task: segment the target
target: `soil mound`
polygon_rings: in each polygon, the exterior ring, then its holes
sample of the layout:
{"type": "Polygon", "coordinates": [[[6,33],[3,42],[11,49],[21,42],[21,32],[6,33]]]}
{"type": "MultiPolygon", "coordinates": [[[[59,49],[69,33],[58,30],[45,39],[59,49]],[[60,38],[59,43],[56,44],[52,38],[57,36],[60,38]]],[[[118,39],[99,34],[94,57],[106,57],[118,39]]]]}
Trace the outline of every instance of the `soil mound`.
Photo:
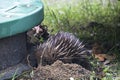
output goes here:
{"type": "Polygon", "coordinates": [[[88,79],[90,75],[90,71],[87,70],[81,66],[77,64],[70,64],[66,63],[65,65],[62,61],[57,60],[57,61],[52,64],[53,65],[49,65],[43,66],[39,65],[36,71],[34,71],[34,73],[33,80],[72,80],[72,78],[76,80],[77,79],[86,78],[84,79],[90,80],[88,79]]]}

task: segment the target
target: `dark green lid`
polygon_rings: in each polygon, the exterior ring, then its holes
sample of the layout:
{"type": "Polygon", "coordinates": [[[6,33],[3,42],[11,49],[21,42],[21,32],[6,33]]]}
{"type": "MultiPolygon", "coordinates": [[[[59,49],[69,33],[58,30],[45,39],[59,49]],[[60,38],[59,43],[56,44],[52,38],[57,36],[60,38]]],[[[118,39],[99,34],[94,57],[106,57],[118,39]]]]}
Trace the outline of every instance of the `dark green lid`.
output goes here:
{"type": "Polygon", "coordinates": [[[37,25],[41,23],[44,17],[43,6],[42,2],[39,0],[0,0],[0,38],[1,38],[14,35],[18,33],[21,33],[26,31],[37,25]]]}

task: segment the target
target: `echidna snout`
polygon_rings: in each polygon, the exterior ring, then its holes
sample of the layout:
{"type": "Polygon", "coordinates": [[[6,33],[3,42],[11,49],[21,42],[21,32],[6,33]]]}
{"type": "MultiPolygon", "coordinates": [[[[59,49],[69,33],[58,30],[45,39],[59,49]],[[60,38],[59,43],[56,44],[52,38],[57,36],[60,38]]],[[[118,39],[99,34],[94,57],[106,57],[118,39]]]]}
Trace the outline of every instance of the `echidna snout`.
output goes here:
{"type": "Polygon", "coordinates": [[[53,63],[57,60],[60,60],[66,63],[79,63],[80,65],[85,64],[82,66],[89,64],[89,59],[88,59],[90,55],[89,56],[89,51],[87,51],[86,47],[85,49],[83,43],[71,33],[65,32],[59,32],[53,36],[50,36],[47,41],[40,45],[36,53],[36,58],[37,56],[38,63],[42,62],[42,65],[49,65],[53,63]]]}

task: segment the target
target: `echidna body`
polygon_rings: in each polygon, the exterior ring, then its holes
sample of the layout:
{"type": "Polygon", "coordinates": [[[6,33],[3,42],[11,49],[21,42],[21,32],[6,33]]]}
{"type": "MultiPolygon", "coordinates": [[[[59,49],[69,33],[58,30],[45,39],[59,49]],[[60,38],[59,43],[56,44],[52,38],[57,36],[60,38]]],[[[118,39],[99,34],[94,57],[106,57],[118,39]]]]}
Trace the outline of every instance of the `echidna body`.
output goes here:
{"type": "Polygon", "coordinates": [[[40,64],[41,61],[42,65],[47,65],[48,63],[48,65],[53,63],[57,60],[62,60],[64,62],[70,62],[68,63],[73,62],[78,62],[82,65],[83,64],[88,66],[88,65],[89,64],[88,62],[89,53],[84,46],[81,41],[72,34],[67,32],[58,32],[58,33],[53,36],[52,36],[45,42],[39,46],[37,51],[36,54],[37,59],[40,64]],[[88,63],[87,65],[86,62],[87,64],[88,63]]]}

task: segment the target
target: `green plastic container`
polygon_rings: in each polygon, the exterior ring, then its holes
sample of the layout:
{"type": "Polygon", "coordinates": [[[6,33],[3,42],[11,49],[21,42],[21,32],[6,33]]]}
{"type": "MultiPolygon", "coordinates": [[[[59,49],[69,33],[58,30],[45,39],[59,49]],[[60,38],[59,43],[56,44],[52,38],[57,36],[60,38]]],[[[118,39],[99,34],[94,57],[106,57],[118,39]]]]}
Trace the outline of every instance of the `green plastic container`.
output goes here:
{"type": "Polygon", "coordinates": [[[41,23],[44,17],[43,5],[41,1],[39,0],[0,0],[0,39],[6,37],[14,35],[20,33],[24,32],[41,23]]]}

